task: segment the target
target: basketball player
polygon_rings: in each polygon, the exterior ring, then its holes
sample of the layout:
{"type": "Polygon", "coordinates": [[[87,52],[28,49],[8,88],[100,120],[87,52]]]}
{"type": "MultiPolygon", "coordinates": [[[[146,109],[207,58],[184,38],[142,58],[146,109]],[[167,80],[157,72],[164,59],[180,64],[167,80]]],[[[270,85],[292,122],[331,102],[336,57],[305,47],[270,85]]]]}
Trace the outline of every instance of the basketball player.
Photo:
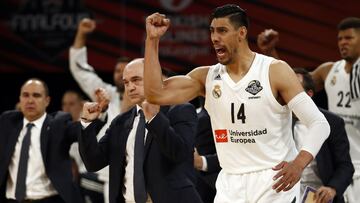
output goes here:
{"type": "Polygon", "coordinates": [[[176,104],[188,101],[198,96],[206,96],[205,107],[210,115],[218,157],[222,168],[217,180],[216,186],[217,192],[215,202],[293,202],[299,201],[299,179],[304,168],[315,156],[329,133],[329,126],[325,118],[319,111],[309,96],[305,94],[296,76],[292,70],[285,62],[253,52],[249,48],[247,40],[248,20],[245,11],[236,5],[225,5],[215,9],[212,15],[210,28],[211,38],[219,63],[212,66],[198,67],[185,76],[177,76],[161,81],[161,71],[158,55],[160,37],[166,32],[171,22],[163,14],[155,13],[147,17],[146,22],[147,37],[145,43],[145,90],[146,98],[149,102],[159,104],[176,104]],[[304,147],[297,153],[291,133],[291,110],[309,129],[309,134],[306,138],[304,147]]]}
{"type": "Polygon", "coordinates": [[[342,60],[334,62],[328,62],[321,65],[315,70],[312,73],[316,86],[317,90],[325,89],[327,95],[329,111],[333,112],[340,116],[344,119],[346,131],[349,139],[350,147],[350,154],[355,170],[353,177],[353,181],[344,194],[345,201],[352,203],[359,202],[360,198],[360,96],[359,84],[360,62],[360,18],[350,17],[352,18],[347,18],[340,22],[338,26],[338,45],[342,60]],[[359,78],[352,80],[352,84],[350,84],[351,76],[359,78]],[[356,86],[356,88],[351,88],[351,86],[356,86]]]}
{"type": "MultiPolygon", "coordinates": [[[[355,173],[353,177],[353,182],[348,188],[344,195],[346,202],[353,203],[360,201],[360,121],[360,73],[360,42],[360,18],[350,17],[342,20],[338,25],[338,46],[342,59],[335,62],[327,62],[322,64],[311,73],[316,86],[316,92],[325,88],[328,99],[328,107],[330,111],[335,113],[340,116],[345,120],[345,127],[350,143],[350,153],[353,164],[355,168],[355,173]]],[[[261,51],[266,54],[279,59],[276,49],[279,37],[279,33],[271,29],[263,31],[258,37],[258,45],[261,51]]]]}

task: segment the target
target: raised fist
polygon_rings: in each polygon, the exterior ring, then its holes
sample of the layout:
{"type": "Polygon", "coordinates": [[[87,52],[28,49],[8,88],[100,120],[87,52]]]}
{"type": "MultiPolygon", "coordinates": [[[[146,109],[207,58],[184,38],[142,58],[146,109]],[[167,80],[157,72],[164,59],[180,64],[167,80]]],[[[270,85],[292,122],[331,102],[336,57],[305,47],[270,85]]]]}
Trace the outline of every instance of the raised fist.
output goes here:
{"type": "Polygon", "coordinates": [[[96,102],[87,102],[83,105],[83,109],[82,113],[81,118],[84,122],[90,122],[94,120],[99,117],[100,113],[101,113],[101,109],[98,103],[96,102]]]}
{"type": "Polygon", "coordinates": [[[110,102],[110,96],[108,92],[103,88],[97,88],[95,91],[95,95],[96,101],[98,104],[102,112],[106,111],[110,102]]]}
{"type": "Polygon", "coordinates": [[[96,22],[94,20],[87,18],[85,18],[81,20],[78,26],[78,32],[82,34],[86,34],[91,33],[95,30],[96,26],[96,22]]]}
{"type": "Polygon", "coordinates": [[[170,25],[170,21],[164,14],[154,13],[146,18],[146,27],[147,37],[150,39],[157,39],[164,35],[165,31],[166,32],[170,25]]]}
{"type": "Polygon", "coordinates": [[[276,31],[272,29],[266,29],[258,35],[257,40],[257,44],[259,48],[264,54],[268,54],[275,49],[277,44],[279,40],[279,33],[276,31]]]}

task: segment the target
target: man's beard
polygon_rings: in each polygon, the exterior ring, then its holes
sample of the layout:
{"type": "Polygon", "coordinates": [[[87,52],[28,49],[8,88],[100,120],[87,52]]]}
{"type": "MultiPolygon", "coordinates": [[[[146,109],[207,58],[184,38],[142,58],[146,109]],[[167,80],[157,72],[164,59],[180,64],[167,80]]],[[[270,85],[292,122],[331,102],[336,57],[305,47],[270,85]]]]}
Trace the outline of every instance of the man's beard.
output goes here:
{"type": "Polygon", "coordinates": [[[357,59],[357,57],[346,56],[341,58],[345,59],[344,60],[350,63],[354,63],[357,59]]]}

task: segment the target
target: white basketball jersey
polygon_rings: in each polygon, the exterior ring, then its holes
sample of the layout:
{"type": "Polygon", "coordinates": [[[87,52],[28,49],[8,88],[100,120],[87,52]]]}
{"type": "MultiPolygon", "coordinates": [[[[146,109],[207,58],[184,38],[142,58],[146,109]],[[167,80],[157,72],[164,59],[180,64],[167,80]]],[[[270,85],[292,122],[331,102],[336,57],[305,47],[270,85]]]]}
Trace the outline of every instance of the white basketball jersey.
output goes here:
{"type": "Polygon", "coordinates": [[[360,100],[351,100],[350,93],[350,73],[346,73],[345,68],[346,60],[340,60],[335,63],[331,69],[325,81],[325,89],[327,94],[328,102],[328,107],[330,111],[335,113],[340,116],[345,120],[345,126],[348,137],[350,144],[350,153],[355,169],[355,175],[360,176],[360,115],[360,100]]]}
{"type": "Polygon", "coordinates": [[[209,69],[206,81],[206,97],[205,106],[211,118],[211,122],[213,130],[214,139],[220,164],[223,170],[228,173],[246,173],[271,168],[284,160],[293,160],[296,154],[296,150],[291,131],[291,113],[287,106],[281,106],[274,97],[271,90],[269,79],[269,65],[274,59],[257,53],[253,62],[248,72],[241,80],[236,83],[229,76],[224,65],[220,64],[213,65],[209,69]]]}

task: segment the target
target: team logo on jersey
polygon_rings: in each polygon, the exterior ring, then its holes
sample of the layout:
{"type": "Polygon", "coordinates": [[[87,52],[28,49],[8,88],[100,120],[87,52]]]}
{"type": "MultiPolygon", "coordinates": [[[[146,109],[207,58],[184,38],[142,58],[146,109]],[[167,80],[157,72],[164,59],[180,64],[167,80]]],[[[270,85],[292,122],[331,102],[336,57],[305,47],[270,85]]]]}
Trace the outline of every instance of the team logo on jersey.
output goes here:
{"type": "Polygon", "coordinates": [[[333,85],[333,87],[336,83],[336,76],[332,76],[334,77],[331,79],[331,85],[333,85]]]}
{"type": "Polygon", "coordinates": [[[228,141],[227,130],[225,129],[217,129],[219,130],[215,130],[215,139],[217,143],[229,142],[228,141]]]}
{"type": "Polygon", "coordinates": [[[253,95],[255,95],[260,92],[263,88],[258,80],[253,80],[249,82],[248,86],[245,90],[253,95]]]}
{"type": "Polygon", "coordinates": [[[221,80],[221,78],[220,74],[217,74],[214,79],[215,80],[221,80]]]}
{"type": "Polygon", "coordinates": [[[215,85],[212,91],[213,97],[217,99],[218,98],[220,97],[222,93],[220,87],[220,85],[215,85]]]}

